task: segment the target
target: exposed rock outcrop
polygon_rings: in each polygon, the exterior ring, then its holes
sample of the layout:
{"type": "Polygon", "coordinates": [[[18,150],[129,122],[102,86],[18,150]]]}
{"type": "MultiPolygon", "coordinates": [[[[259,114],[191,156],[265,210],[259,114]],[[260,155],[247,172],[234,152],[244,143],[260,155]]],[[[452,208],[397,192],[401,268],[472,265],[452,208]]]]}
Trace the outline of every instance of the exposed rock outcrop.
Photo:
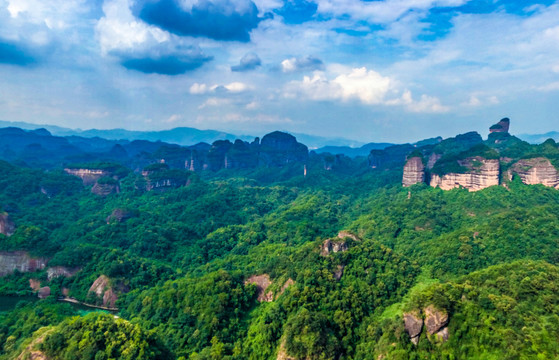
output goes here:
{"type": "Polygon", "coordinates": [[[110,308],[114,308],[116,302],[118,298],[112,287],[111,288],[110,279],[106,276],[101,274],[94,282],[88,291],[95,294],[97,298],[102,298],[102,303],[104,307],[110,308]]]}
{"type": "Polygon", "coordinates": [[[43,269],[47,266],[48,259],[44,258],[33,258],[29,256],[26,252],[22,251],[6,252],[0,251],[0,277],[10,274],[16,270],[22,272],[32,272],[43,269]]]}
{"type": "Polygon", "coordinates": [[[514,174],[518,175],[522,180],[523,183],[530,185],[538,184],[559,189],[559,172],[551,163],[547,158],[539,157],[538,158],[524,159],[517,162],[511,167],[510,171],[514,174]]]}
{"type": "Polygon", "coordinates": [[[406,163],[403,170],[403,176],[402,183],[404,187],[411,186],[418,183],[423,183],[425,180],[425,167],[422,158],[418,156],[414,156],[409,158],[406,163]]]}
{"type": "Polygon", "coordinates": [[[289,277],[281,288],[278,294],[276,294],[276,298],[283,294],[291,285],[295,284],[295,281],[292,279],[290,278],[289,277]]]}
{"type": "Polygon", "coordinates": [[[54,267],[49,267],[47,270],[47,277],[49,281],[55,278],[62,276],[66,277],[70,277],[80,270],[79,268],[72,268],[74,269],[67,268],[63,266],[56,266],[54,267]]]}
{"type": "Polygon", "coordinates": [[[255,284],[257,288],[257,300],[260,302],[271,302],[273,299],[273,292],[271,291],[265,292],[272,283],[268,274],[263,274],[261,275],[254,275],[245,280],[245,284],[255,284]]]}
{"type": "Polygon", "coordinates": [[[337,265],[336,270],[335,270],[333,275],[335,280],[339,281],[342,278],[345,267],[344,265],[337,265]]]}
{"type": "Polygon", "coordinates": [[[437,309],[432,305],[429,305],[424,309],[425,317],[425,326],[428,334],[432,335],[439,332],[444,327],[448,324],[449,319],[448,314],[444,311],[437,309]]]}
{"type": "Polygon", "coordinates": [[[11,236],[14,233],[15,229],[15,225],[11,220],[8,213],[4,212],[5,213],[0,213],[0,234],[3,234],[7,236],[11,236]]]}
{"type": "Polygon", "coordinates": [[[111,221],[115,221],[119,223],[128,220],[137,216],[137,212],[135,211],[121,208],[117,208],[112,211],[112,213],[106,219],[107,224],[111,222],[111,221]]]}
{"type": "Polygon", "coordinates": [[[87,186],[93,185],[102,177],[110,176],[110,172],[106,170],[100,169],[75,168],[74,168],[66,168],[63,170],[67,173],[81,178],[83,182],[83,184],[87,186]]]}
{"type": "Polygon", "coordinates": [[[348,231],[340,231],[337,236],[340,239],[345,239],[346,237],[351,239],[355,241],[361,241],[361,239],[354,234],[348,231]]]}
{"type": "Polygon", "coordinates": [[[442,154],[436,153],[434,152],[429,155],[429,156],[427,164],[427,167],[429,170],[433,168],[434,164],[442,157],[442,154]]]}
{"type": "Polygon", "coordinates": [[[489,129],[490,133],[498,132],[507,133],[508,133],[510,124],[510,119],[508,118],[503,118],[496,124],[492,125],[489,129]]]}
{"type": "Polygon", "coordinates": [[[477,191],[495,185],[499,185],[500,167],[498,159],[486,159],[479,157],[472,157],[461,160],[458,160],[459,165],[467,170],[462,173],[450,173],[442,175],[434,174],[431,177],[430,186],[435,187],[439,187],[444,190],[448,190],[459,187],[463,187],[471,191],[477,191]]]}
{"type": "Polygon", "coordinates": [[[118,183],[102,183],[96,182],[93,187],[92,186],[91,192],[97,195],[102,196],[104,197],[114,193],[119,193],[120,189],[118,183]]]}
{"type": "Polygon", "coordinates": [[[40,299],[44,299],[51,295],[51,291],[50,287],[46,286],[40,288],[37,295],[40,299]]]}
{"type": "Polygon", "coordinates": [[[412,343],[417,345],[419,341],[419,337],[423,328],[423,320],[421,316],[418,311],[414,311],[416,312],[404,313],[404,324],[405,330],[408,334],[412,343]]]}
{"type": "Polygon", "coordinates": [[[323,256],[327,256],[331,253],[343,252],[348,250],[348,246],[345,241],[336,240],[330,239],[326,239],[323,243],[321,247],[321,255],[323,256]]]}

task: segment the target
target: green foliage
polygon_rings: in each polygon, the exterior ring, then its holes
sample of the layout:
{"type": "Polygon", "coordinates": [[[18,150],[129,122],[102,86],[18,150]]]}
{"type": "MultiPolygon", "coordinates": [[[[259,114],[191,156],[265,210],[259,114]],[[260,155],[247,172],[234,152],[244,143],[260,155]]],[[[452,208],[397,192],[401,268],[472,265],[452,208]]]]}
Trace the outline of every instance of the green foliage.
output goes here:
{"type": "Polygon", "coordinates": [[[145,331],[139,326],[122,319],[116,319],[111,315],[100,313],[92,313],[82,317],[74,317],[63,322],[47,333],[38,348],[50,358],[57,359],[89,359],[93,360],[108,359],[168,359],[170,355],[167,349],[163,346],[155,333],[145,331]]]}

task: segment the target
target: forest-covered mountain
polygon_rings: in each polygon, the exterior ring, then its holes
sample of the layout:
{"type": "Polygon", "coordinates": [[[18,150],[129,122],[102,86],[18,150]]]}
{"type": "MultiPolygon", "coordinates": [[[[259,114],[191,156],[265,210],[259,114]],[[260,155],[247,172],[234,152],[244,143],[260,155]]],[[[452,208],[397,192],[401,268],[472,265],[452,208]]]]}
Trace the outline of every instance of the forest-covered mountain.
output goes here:
{"type": "Polygon", "coordinates": [[[313,152],[288,133],[275,132],[253,141],[222,141],[185,147],[159,142],[52,136],[47,130],[0,129],[0,302],[0,359],[516,359],[553,359],[559,357],[559,147],[552,139],[533,146],[508,133],[509,119],[503,119],[491,128],[487,139],[474,132],[450,138],[371,150],[367,157],[313,152]],[[87,312],[68,302],[79,302],[90,306],[87,312]]]}

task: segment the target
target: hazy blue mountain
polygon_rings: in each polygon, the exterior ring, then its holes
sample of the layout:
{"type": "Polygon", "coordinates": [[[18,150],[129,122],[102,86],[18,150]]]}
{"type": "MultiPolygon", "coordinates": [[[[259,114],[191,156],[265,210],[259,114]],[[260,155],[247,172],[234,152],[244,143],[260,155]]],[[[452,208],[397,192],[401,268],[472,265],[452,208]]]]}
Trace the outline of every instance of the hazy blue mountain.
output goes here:
{"type": "Polygon", "coordinates": [[[535,144],[539,144],[544,142],[548,139],[551,138],[555,140],[555,141],[559,141],[559,132],[557,131],[552,131],[547,133],[541,134],[523,134],[516,136],[519,138],[530,143],[535,144]]]}
{"type": "Polygon", "coordinates": [[[382,150],[395,144],[389,143],[369,143],[357,148],[346,146],[326,146],[316,149],[315,152],[320,153],[342,154],[351,157],[364,156],[368,156],[371,150],[382,150]]]}

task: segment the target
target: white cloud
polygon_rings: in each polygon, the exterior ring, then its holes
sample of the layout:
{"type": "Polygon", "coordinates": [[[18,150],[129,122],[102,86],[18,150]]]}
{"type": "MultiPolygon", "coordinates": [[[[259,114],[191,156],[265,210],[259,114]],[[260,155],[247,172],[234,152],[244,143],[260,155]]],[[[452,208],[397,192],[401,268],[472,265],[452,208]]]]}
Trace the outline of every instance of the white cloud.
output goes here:
{"type": "Polygon", "coordinates": [[[202,83],[195,83],[191,86],[189,90],[190,94],[197,95],[202,95],[210,93],[214,93],[220,90],[220,89],[230,93],[240,93],[252,89],[252,86],[245,83],[239,82],[232,82],[232,83],[221,85],[213,84],[215,85],[210,85],[202,83]]]}
{"type": "Polygon", "coordinates": [[[203,109],[209,107],[217,107],[221,106],[228,105],[232,102],[231,101],[230,99],[222,98],[210,97],[203,103],[197,108],[199,109],[203,109]]]}
{"type": "Polygon", "coordinates": [[[106,54],[111,51],[116,50],[133,50],[139,47],[142,48],[169,41],[171,38],[170,34],[158,28],[136,20],[130,9],[130,0],[108,0],[103,4],[103,9],[105,16],[101,18],[97,24],[96,29],[97,36],[100,44],[102,53],[106,54]]]}
{"type": "Polygon", "coordinates": [[[302,81],[293,81],[288,84],[283,95],[288,98],[297,98],[301,96],[307,99],[319,101],[340,101],[344,102],[356,100],[366,105],[404,106],[408,111],[422,113],[436,113],[445,112],[450,109],[442,104],[438,98],[423,94],[418,101],[413,100],[411,92],[406,89],[400,97],[398,87],[395,81],[376,72],[363,67],[364,68],[355,68],[340,74],[330,81],[323,72],[315,72],[313,76],[305,76],[302,81]]]}

